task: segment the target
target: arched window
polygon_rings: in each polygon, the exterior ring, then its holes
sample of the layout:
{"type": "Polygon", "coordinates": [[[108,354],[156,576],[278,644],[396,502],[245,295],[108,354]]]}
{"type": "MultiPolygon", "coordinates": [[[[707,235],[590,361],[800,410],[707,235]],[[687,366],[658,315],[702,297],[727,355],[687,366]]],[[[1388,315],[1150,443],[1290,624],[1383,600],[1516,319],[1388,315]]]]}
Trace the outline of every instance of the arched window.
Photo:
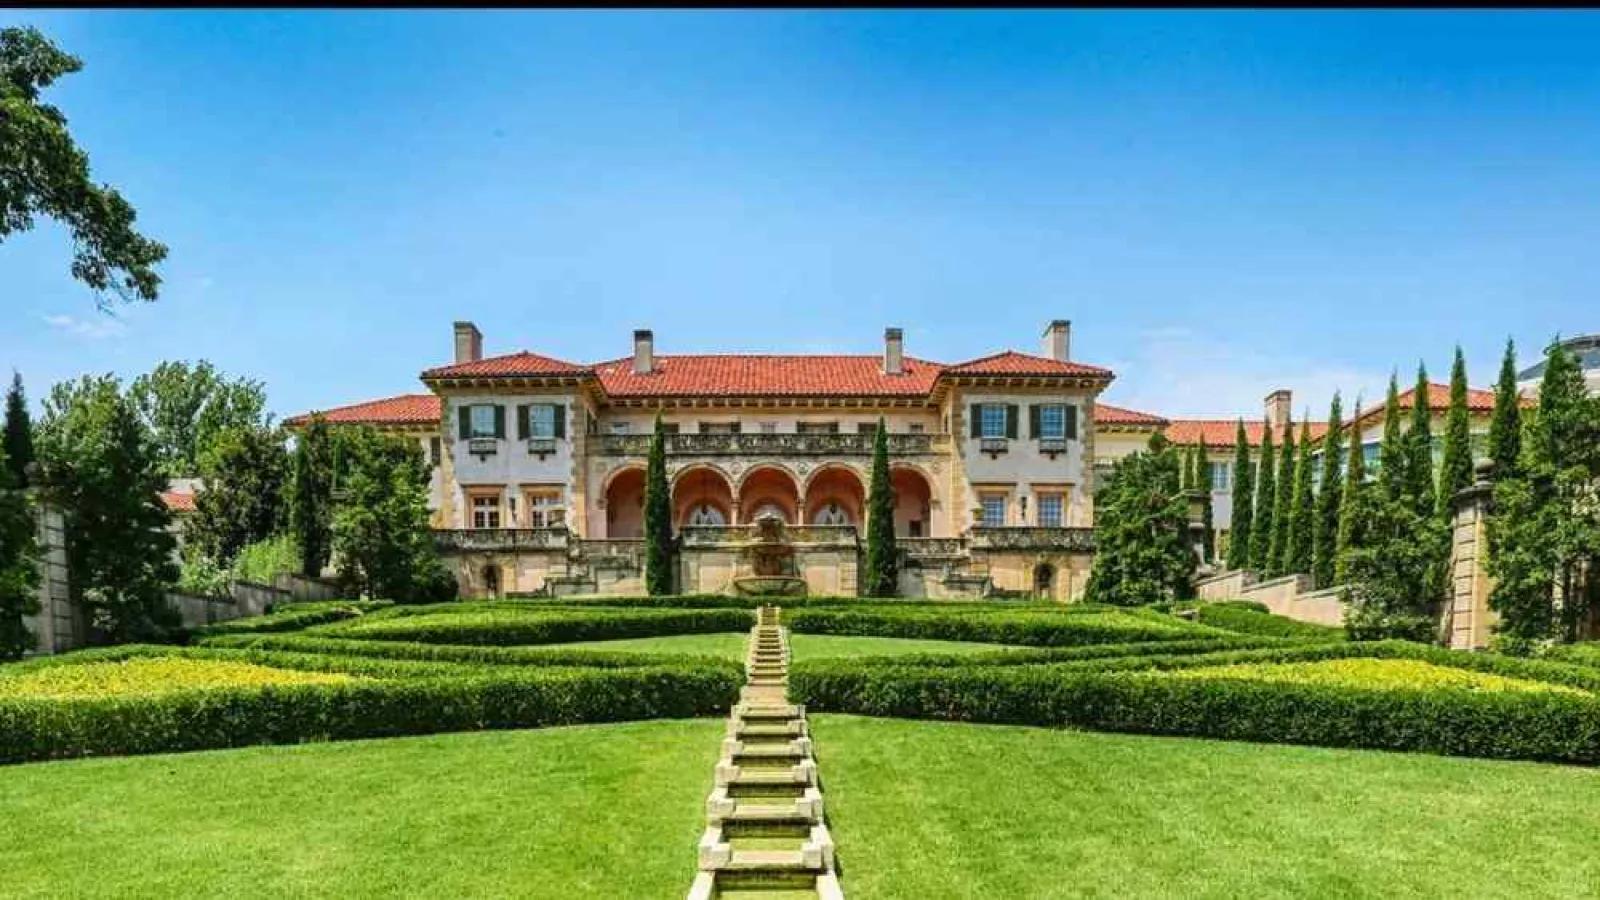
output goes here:
{"type": "Polygon", "coordinates": [[[1048,597],[1053,595],[1053,585],[1055,574],[1055,568],[1048,564],[1040,564],[1034,568],[1034,593],[1041,597],[1048,597]]]}
{"type": "Polygon", "coordinates": [[[688,519],[688,524],[694,526],[702,525],[715,526],[721,526],[726,524],[726,519],[720,508],[708,503],[702,503],[692,510],[688,519]]]}
{"type": "Polygon", "coordinates": [[[483,573],[483,582],[487,593],[493,597],[499,597],[500,593],[500,575],[498,567],[493,565],[484,566],[483,573]]]}

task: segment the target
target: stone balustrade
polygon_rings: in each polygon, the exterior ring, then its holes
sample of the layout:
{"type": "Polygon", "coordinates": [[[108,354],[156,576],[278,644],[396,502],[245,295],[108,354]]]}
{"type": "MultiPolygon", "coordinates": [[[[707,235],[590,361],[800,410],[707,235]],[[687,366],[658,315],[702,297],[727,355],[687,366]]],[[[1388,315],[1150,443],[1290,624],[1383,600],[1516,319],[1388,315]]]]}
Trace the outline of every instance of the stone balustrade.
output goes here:
{"type": "MultiPolygon", "coordinates": [[[[804,433],[692,433],[664,435],[665,452],[670,456],[713,456],[736,455],[776,456],[870,456],[873,450],[874,435],[857,433],[812,434],[804,433]]],[[[590,451],[604,456],[646,457],[652,437],[650,434],[610,434],[590,436],[590,451]]],[[[893,457],[928,455],[947,452],[950,440],[947,434],[907,434],[888,435],[888,452],[893,457]]]]}
{"type": "Polygon", "coordinates": [[[974,527],[969,534],[969,545],[973,550],[1089,552],[1094,549],[1093,528],[1071,527],[974,527]]]}
{"type": "Polygon", "coordinates": [[[522,550],[566,550],[572,535],[566,528],[487,528],[483,529],[434,529],[433,536],[436,549],[443,553],[484,552],[510,552],[522,550]]]}

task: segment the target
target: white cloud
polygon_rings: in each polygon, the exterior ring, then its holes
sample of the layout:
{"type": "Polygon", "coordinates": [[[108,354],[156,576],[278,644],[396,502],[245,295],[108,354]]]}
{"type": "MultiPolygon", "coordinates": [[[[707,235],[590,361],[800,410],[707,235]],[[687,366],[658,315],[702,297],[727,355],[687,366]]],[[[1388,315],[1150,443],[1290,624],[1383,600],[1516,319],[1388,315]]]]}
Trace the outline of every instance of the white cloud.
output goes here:
{"type": "Polygon", "coordinates": [[[1293,391],[1295,419],[1301,418],[1308,408],[1313,419],[1324,419],[1335,390],[1342,394],[1347,417],[1359,393],[1368,405],[1381,396],[1389,373],[1372,371],[1316,354],[1314,345],[1300,343],[1287,352],[1235,345],[1211,335],[1182,328],[1163,328],[1142,334],[1136,352],[1112,367],[1119,377],[1105,397],[1106,402],[1172,417],[1197,418],[1259,418],[1263,413],[1263,400],[1269,392],[1283,387],[1293,391]]]}
{"type": "Polygon", "coordinates": [[[40,319],[52,328],[74,337],[89,340],[99,340],[123,337],[127,330],[123,322],[108,312],[93,318],[81,318],[67,314],[44,314],[40,319]]]}

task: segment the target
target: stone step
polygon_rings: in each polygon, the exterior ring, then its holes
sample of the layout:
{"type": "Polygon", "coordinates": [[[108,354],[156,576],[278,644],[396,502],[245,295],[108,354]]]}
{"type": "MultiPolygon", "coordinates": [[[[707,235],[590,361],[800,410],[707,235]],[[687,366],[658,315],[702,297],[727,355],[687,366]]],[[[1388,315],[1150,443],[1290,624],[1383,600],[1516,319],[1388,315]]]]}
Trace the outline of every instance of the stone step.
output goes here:
{"type": "Polygon", "coordinates": [[[752,738],[798,737],[805,736],[808,732],[806,721],[802,719],[793,719],[780,723],[750,723],[735,719],[730,719],[726,735],[743,739],[752,738]]]}
{"type": "Polygon", "coordinates": [[[733,706],[732,715],[747,722],[769,722],[775,720],[788,720],[804,718],[805,712],[803,705],[787,704],[750,704],[743,703],[733,706]]]}
{"type": "Polygon", "coordinates": [[[769,768],[761,768],[738,764],[726,759],[718,763],[715,773],[715,785],[720,786],[737,785],[742,786],[795,784],[808,786],[816,784],[816,769],[814,760],[807,758],[792,766],[787,765],[769,768]]]}
{"type": "Polygon", "coordinates": [[[780,740],[768,742],[753,742],[737,739],[725,739],[723,745],[723,754],[738,763],[744,760],[777,759],[790,759],[796,761],[811,755],[812,748],[809,738],[800,738],[792,740],[780,740]]]}

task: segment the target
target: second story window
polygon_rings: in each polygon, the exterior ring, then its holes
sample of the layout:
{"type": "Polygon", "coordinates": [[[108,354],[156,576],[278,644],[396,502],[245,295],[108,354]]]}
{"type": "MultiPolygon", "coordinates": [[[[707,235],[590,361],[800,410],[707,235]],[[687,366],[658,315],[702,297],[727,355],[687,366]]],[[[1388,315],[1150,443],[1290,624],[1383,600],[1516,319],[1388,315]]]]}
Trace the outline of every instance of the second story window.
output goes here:
{"type": "Polygon", "coordinates": [[[1008,409],[1005,405],[997,404],[982,404],[980,408],[979,422],[980,426],[979,437],[986,439],[1002,439],[1007,437],[1008,409]]]}
{"type": "Polygon", "coordinates": [[[857,431],[859,434],[872,435],[876,434],[877,426],[875,422],[863,422],[857,424],[857,431]]]}
{"type": "Polygon", "coordinates": [[[760,433],[765,434],[777,434],[777,422],[766,421],[760,423],[760,433]]]}
{"type": "Polygon", "coordinates": [[[990,528],[1003,527],[1006,523],[1006,514],[1007,496],[1002,493],[985,493],[980,495],[981,515],[980,526],[990,528]]]}
{"type": "Polygon", "coordinates": [[[503,436],[502,426],[503,418],[502,408],[496,405],[486,404],[477,404],[466,407],[468,424],[466,437],[473,439],[497,438],[503,436]]]}
{"type": "Polygon", "coordinates": [[[437,467],[441,464],[442,456],[442,438],[435,436],[429,439],[428,454],[430,466],[437,467]]]}
{"type": "Polygon", "coordinates": [[[908,425],[908,433],[913,434],[923,434],[925,431],[925,426],[921,423],[912,423],[908,425]]]}
{"type": "Polygon", "coordinates": [[[611,434],[615,434],[622,435],[629,434],[631,430],[629,422],[623,421],[611,422],[609,428],[611,434]]]}
{"type": "Polygon", "coordinates": [[[530,438],[539,439],[555,438],[555,415],[556,407],[551,404],[533,404],[528,407],[528,434],[530,438]]]}
{"type": "Polygon", "coordinates": [[[1232,484],[1233,462],[1209,462],[1209,470],[1211,487],[1214,492],[1231,490],[1232,484]]]}
{"type": "Polygon", "coordinates": [[[480,495],[472,498],[472,527],[478,529],[499,528],[501,523],[500,506],[500,497],[491,495],[480,495]]]}
{"type": "Polygon", "coordinates": [[[838,432],[838,422],[801,422],[797,424],[797,433],[804,434],[834,434],[838,432]]]}
{"type": "Polygon", "coordinates": [[[703,434],[736,434],[740,433],[740,422],[700,422],[698,428],[699,432],[703,434]]]}
{"type": "Polygon", "coordinates": [[[1063,496],[1059,493],[1046,493],[1038,495],[1037,506],[1037,524],[1042,527],[1060,527],[1063,523],[1063,496]]]}

